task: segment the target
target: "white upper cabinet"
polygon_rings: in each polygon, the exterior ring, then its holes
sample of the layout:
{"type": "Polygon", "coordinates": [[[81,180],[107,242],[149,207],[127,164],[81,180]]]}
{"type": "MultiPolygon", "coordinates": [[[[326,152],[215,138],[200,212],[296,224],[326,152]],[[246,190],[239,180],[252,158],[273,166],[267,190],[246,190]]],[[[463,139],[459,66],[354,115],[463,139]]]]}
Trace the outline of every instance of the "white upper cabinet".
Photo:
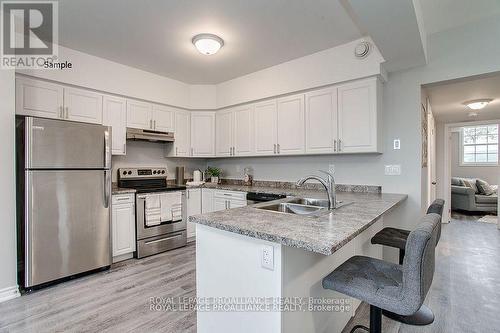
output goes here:
{"type": "Polygon", "coordinates": [[[233,139],[233,112],[231,108],[230,110],[226,110],[217,112],[216,117],[216,156],[228,156],[232,155],[233,139]]]}
{"type": "Polygon", "coordinates": [[[198,157],[211,157],[215,156],[215,112],[191,112],[191,156],[198,157]]]}
{"type": "Polygon", "coordinates": [[[24,115],[51,118],[58,118],[63,119],[63,86],[42,81],[28,79],[26,78],[18,77],[16,80],[16,113],[24,115]]]}
{"type": "Polygon", "coordinates": [[[152,106],[152,111],[153,127],[155,131],[166,132],[174,132],[174,120],[175,108],[170,107],[161,105],[156,105],[156,104],[152,106]]]}
{"type": "Polygon", "coordinates": [[[305,152],[305,124],[304,101],[304,94],[299,94],[277,99],[277,154],[301,154],[305,152]]]}
{"type": "Polygon", "coordinates": [[[254,104],[254,129],[255,155],[272,155],[276,154],[277,138],[277,109],[276,100],[271,100],[260,103],[254,104]]]}
{"type": "Polygon", "coordinates": [[[189,112],[178,110],[174,114],[176,132],[175,133],[175,140],[173,146],[173,150],[170,155],[184,157],[190,156],[191,151],[190,140],[190,116],[189,112]]]}
{"type": "Polygon", "coordinates": [[[337,148],[337,89],[332,87],[324,89],[310,92],[305,94],[305,111],[306,153],[334,153],[337,148]]]}
{"type": "Polygon", "coordinates": [[[100,124],[102,123],[102,109],[103,97],[102,95],[88,90],[72,88],[64,88],[65,119],[75,121],[100,124]]]}
{"type": "Polygon", "coordinates": [[[253,105],[247,105],[217,112],[216,117],[216,156],[249,156],[253,154],[254,140],[254,134],[253,129],[254,123],[254,110],[253,105]]]}
{"type": "Polygon", "coordinates": [[[363,80],[338,86],[338,127],[339,149],[341,153],[374,152],[378,151],[378,116],[377,114],[380,100],[378,96],[380,90],[378,86],[380,82],[375,78],[363,80]]]}
{"type": "Polygon", "coordinates": [[[127,127],[140,129],[153,130],[152,108],[152,104],[144,102],[129,99],[127,102],[127,127]]]}
{"type": "Polygon", "coordinates": [[[253,105],[247,105],[234,109],[233,115],[233,155],[238,156],[248,156],[253,155],[254,151],[254,133],[253,128],[254,122],[253,118],[254,114],[254,110],[253,105]]]}
{"type": "Polygon", "coordinates": [[[112,155],[125,155],[126,153],[126,105],[126,99],[107,95],[105,95],[103,99],[103,125],[110,126],[112,127],[112,155]]]}

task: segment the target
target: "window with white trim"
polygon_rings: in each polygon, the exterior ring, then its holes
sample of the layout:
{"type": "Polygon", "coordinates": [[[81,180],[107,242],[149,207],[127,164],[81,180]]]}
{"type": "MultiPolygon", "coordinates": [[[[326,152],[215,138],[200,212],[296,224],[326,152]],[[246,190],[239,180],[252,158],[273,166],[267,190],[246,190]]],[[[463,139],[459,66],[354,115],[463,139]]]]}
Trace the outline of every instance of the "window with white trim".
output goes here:
{"type": "Polygon", "coordinates": [[[490,124],[488,125],[483,125],[463,127],[461,133],[461,165],[467,166],[484,165],[498,165],[498,124],[490,124]]]}

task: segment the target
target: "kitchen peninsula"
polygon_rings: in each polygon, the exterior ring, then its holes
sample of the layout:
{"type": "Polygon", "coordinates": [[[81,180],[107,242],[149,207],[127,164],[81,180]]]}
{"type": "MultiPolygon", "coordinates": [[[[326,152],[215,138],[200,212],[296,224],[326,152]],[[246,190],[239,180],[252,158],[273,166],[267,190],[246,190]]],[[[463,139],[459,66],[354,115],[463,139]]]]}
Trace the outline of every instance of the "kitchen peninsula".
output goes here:
{"type": "MultiPolygon", "coordinates": [[[[337,192],[337,200],[343,201],[335,211],[328,211],[312,216],[285,213],[262,209],[270,205],[291,202],[295,198],[288,198],[273,202],[193,216],[189,220],[196,223],[196,243],[197,296],[204,302],[214,302],[222,308],[199,310],[197,314],[197,332],[340,332],[353,314],[360,302],[322,287],[322,278],[347,259],[355,255],[364,255],[382,258],[382,247],[370,244],[371,237],[383,228],[383,216],[407,198],[404,194],[337,192]],[[291,299],[296,300],[303,306],[289,311],[255,308],[255,298],[266,299],[268,303],[274,304],[291,299]],[[333,302],[340,306],[326,311],[317,310],[311,311],[307,308],[313,299],[317,302],[333,302]],[[236,303],[247,305],[249,310],[233,310],[236,303]]],[[[302,198],[326,198],[325,191],[290,189],[287,194],[302,198]]]]}

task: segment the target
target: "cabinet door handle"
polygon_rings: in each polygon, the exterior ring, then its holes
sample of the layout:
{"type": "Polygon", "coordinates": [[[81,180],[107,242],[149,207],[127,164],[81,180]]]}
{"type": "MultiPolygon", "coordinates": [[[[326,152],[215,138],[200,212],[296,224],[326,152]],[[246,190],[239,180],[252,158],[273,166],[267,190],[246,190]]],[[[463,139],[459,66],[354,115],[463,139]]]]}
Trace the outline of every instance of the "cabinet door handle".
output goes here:
{"type": "Polygon", "coordinates": [[[273,151],[275,155],[276,153],[276,144],[274,144],[274,146],[273,151]]]}
{"type": "Polygon", "coordinates": [[[280,154],[280,144],[277,144],[277,153],[280,154]]]}
{"type": "Polygon", "coordinates": [[[194,150],[195,149],[191,148],[191,156],[194,156],[194,150]]]}
{"type": "Polygon", "coordinates": [[[342,142],[340,138],[338,141],[338,150],[339,152],[342,151],[342,142]]]}
{"type": "Polygon", "coordinates": [[[153,129],[153,122],[151,118],[150,121],[150,129],[153,129]]]}
{"type": "Polygon", "coordinates": [[[59,118],[64,118],[64,110],[63,106],[60,106],[59,109],[59,118]]]}
{"type": "Polygon", "coordinates": [[[153,127],[156,131],[156,120],[154,120],[153,123],[153,127]]]}
{"type": "Polygon", "coordinates": [[[124,142],[123,147],[123,152],[125,155],[126,151],[126,145],[124,142]]]}
{"type": "Polygon", "coordinates": [[[176,147],[175,150],[175,154],[177,157],[178,153],[178,147],[176,147]]]}
{"type": "Polygon", "coordinates": [[[189,192],[190,194],[189,189],[187,192],[186,190],[186,196],[188,200],[189,198],[189,192]]]}
{"type": "Polygon", "coordinates": [[[68,119],[69,119],[69,107],[66,107],[66,113],[65,118],[68,119]]]}
{"type": "Polygon", "coordinates": [[[333,149],[334,147],[334,152],[338,151],[337,150],[337,141],[338,140],[334,139],[334,145],[333,149]]]}

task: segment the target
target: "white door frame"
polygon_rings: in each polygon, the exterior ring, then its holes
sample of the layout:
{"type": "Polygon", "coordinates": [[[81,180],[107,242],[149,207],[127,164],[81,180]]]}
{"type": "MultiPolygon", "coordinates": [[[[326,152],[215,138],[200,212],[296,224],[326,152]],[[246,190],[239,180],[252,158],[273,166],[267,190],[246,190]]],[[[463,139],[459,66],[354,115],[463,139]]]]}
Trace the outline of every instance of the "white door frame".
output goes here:
{"type": "MultiPolygon", "coordinates": [[[[444,219],[443,223],[449,223],[451,220],[451,182],[450,184],[451,176],[451,160],[450,156],[451,134],[451,129],[458,127],[476,125],[481,125],[495,123],[500,123],[500,119],[491,119],[493,120],[463,122],[455,123],[444,124],[444,137],[443,141],[444,147],[444,171],[443,188],[445,199],[445,205],[444,209],[446,218],[444,219]]],[[[500,214],[498,214],[498,227],[500,230],[500,214]]],[[[500,211],[500,201],[499,199],[497,211],[500,211]]],[[[499,174],[499,180],[498,184],[500,184],[500,171],[499,174]]],[[[497,173],[498,171],[500,168],[497,168],[497,173]]]]}
{"type": "Polygon", "coordinates": [[[431,104],[429,99],[427,99],[426,102],[428,130],[428,141],[427,174],[428,172],[427,181],[427,208],[436,198],[436,181],[437,177],[436,172],[436,132],[435,119],[432,112],[431,104]]]}

